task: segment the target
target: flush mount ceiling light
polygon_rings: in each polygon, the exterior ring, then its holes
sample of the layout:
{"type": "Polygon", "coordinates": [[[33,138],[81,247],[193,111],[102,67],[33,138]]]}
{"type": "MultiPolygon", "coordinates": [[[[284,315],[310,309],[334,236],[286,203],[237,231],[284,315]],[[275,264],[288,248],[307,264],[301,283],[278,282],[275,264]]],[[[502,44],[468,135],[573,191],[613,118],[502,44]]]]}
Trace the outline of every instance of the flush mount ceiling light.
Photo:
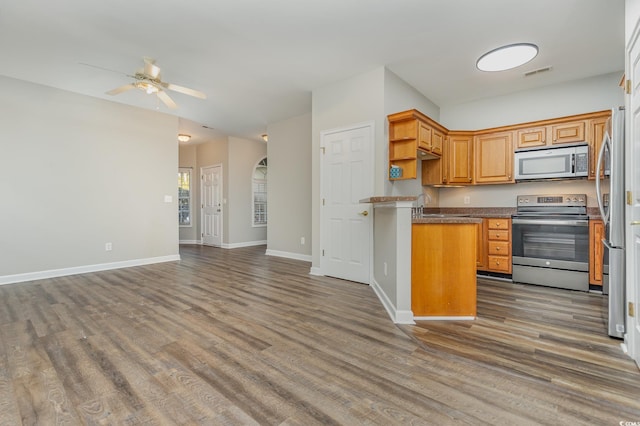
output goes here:
{"type": "Polygon", "coordinates": [[[266,134],[262,134],[261,137],[262,138],[264,142],[268,142],[268,135],[266,134]]]}
{"type": "Polygon", "coordinates": [[[500,71],[511,69],[527,63],[537,56],[538,52],[538,47],[530,43],[518,43],[500,47],[490,51],[481,56],[476,63],[478,70],[491,72],[500,71]]]}
{"type": "Polygon", "coordinates": [[[181,142],[188,142],[190,140],[191,136],[186,134],[179,134],[178,137],[178,141],[181,142]]]}

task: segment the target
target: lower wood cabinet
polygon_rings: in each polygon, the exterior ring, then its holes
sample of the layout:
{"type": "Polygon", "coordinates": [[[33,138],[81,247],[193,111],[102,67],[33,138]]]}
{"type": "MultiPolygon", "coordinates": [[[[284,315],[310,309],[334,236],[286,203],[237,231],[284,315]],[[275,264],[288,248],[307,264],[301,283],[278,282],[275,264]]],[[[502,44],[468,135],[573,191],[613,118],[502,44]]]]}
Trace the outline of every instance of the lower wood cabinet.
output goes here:
{"type": "Polygon", "coordinates": [[[480,270],[505,274],[512,274],[512,268],[511,247],[512,242],[511,233],[511,218],[485,218],[483,221],[484,234],[482,243],[484,252],[486,253],[486,258],[478,261],[478,269],[480,270]]]}
{"type": "Polygon", "coordinates": [[[604,225],[602,220],[590,220],[589,225],[589,281],[590,285],[603,286],[603,261],[604,247],[602,241],[605,232],[604,225]]]}
{"type": "Polygon", "coordinates": [[[476,223],[455,223],[435,224],[412,224],[412,235],[411,305],[414,316],[476,316],[476,311],[476,227],[476,223]]]}

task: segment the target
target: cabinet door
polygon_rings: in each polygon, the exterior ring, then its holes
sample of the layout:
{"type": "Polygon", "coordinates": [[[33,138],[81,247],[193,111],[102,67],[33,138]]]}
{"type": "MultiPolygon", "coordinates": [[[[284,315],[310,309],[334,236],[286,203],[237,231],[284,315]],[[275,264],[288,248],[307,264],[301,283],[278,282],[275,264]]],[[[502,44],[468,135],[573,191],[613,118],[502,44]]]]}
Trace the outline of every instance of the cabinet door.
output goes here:
{"type": "Polygon", "coordinates": [[[534,127],[522,129],[517,130],[517,136],[516,147],[519,149],[537,147],[541,146],[545,146],[547,142],[547,126],[541,126],[539,127],[534,127]]]}
{"type": "Polygon", "coordinates": [[[418,126],[419,130],[418,137],[418,147],[427,151],[431,151],[432,143],[432,128],[424,123],[419,122],[418,126]]]}
{"type": "Polygon", "coordinates": [[[586,121],[580,120],[581,121],[570,122],[551,125],[552,140],[552,144],[559,144],[581,142],[586,141],[586,121]]]}
{"type": "Polygon", "coordinates": [[[487,266],[487,222],[484,218],[482,223],[477,224],[477,250],[476,268],[479,270],[485,270],[487,266]]]}
{"type": "MultiPolygon", "coordinates": [[[[601,148],[605,130],[605,126],[608,118],[606,117],[599,118],[590,120],[589,127],[590,132],[589,141],[589,149],[590,153],[589,158],[590,165],[589,166],[589,179],[596,179],[596,173],[597,161],[600,148],[601,148]]],[[[601,175],[604,173],[601,167],[601,175]]]]}
{"type": "Polygon", "coordinates": [[[589,239],[590,243],[589,252],[589,280],[591,285],[602,285],[603,261],[604,248],[602,241],[604,237],[604,226],[602,220],[593,220],[589,222],[589,239]]]}
{"type": "Polygon", "coordinates": [[[468,184],[473,183],[473,138],[469,136],[450,135],[448,139],[448,148],[446,157],[448,157],[448,179],[449,183],[463,183],[468,184]]]}
{"type": "Polygon", "coordinates": [[[513,182],[513,132],[500,132],[476,136],[474,141],[475,161],[475,183],[502,183],[513,182]]]}
{"type": "Polygon", "coordinates": [[[431,143],[431,149],[432,153],[438,155],[442,155],[444,146],[444,134],[438,130],[432,128],[431,143]]]}
{"type": "Polygon", "coordinates": [[[389,136],[390,140],[416,139],[417,133],[417,120],[412,119],[410,120],[405,120],[393,122],[389,122],[389,136]]]}

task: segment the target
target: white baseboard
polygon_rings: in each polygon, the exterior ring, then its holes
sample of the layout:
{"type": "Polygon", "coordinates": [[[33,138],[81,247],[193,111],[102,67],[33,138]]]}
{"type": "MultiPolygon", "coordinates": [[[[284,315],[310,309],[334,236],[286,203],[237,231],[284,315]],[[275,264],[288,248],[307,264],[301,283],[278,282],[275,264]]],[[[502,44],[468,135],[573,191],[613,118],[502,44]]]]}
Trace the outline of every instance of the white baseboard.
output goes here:
{"type": "Polygon", "coordinates": [[[179,244],[183,244],[200,245],[202,244],[202,241],[200,240],[179,240],[179,244]]]}
{"type": "Polygon", "coordinates": [[[267,249],[265,253],[268,256],[273,256],[286,258],[310,262],[312,261],[312,255],[307,255],[296,253],[280,251],[275,250],[267,249]]]}
{"type": "Polygon", "coordinates": [[[476,316],[417,316],[413,318],[415,319],[413,320],[425,321],[437,321],[448,320],[452,321],[465,320],[475,320],[476,316]]]}
{"type": "Polygon", "coordinates": [[[309,274],[311,275],[318,276],[324,276],[324,274],[322,274],[320,268],[318,267],[311,267],[310,270],[309,274]]]}
{"type": "Polygon", "coordinates": [[[415,324],[413,315],[412,311],[397,310],[394,305],[383,290],[377,281],[373,277],[371,286],[389,315],[393,322],[397,324],[415,324]]]}
{"type": "Polygon", "coordinates": [[[180,261],[180,255],[172,255],[157,257],[131,260],[116,262],[82,266],[67,268],[26,273],[10,275],[0,276],[0,285],[30,281],[72,275],[108,270],[124,268],[165,262],[180,261]]]}
{"type": "Polygon", "coordinates": [[[224,243],[220,246],[225,249],[233,249],[238,248],[255,246],[262,245],[266,245],[268,241],[265,240],[261,241],[255,241],[236,243],[224,243]]]}

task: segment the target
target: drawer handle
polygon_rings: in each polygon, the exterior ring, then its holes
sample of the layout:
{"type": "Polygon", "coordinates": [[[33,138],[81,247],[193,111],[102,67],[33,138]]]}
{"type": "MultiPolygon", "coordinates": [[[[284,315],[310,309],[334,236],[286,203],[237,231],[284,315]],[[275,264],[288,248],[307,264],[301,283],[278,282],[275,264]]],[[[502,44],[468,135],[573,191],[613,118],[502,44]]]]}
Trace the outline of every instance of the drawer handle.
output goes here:
{"type": "Polygon", "coordinates": [[[496,265],[499,266],[500,264],[500,262],[498,261],[496,261],[496,265]]]}
{"type": "Polygon", "coordinates": [[[496,247],[496,250],[499,251],[500,249],[500,247],[496,247]]]}

